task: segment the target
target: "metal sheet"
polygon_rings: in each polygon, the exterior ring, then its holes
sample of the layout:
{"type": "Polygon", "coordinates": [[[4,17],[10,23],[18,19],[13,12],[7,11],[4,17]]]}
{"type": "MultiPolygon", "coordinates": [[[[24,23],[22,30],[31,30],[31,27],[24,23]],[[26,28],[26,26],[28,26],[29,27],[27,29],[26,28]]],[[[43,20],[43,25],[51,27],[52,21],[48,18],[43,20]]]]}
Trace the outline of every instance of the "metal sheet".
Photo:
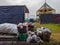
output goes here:
{"type": "Polygon", "coordinates": [[[19,22],[23,22],[24,20],[24,7],[22,6],[0,6],[0,24],[3,23],[11,23],[18,24],[19,22]]]}
{"type": "Polygon", "coordinates": [[[40,22],[43,24],[53,23],[57,23],[55,24],[60,23],[60,14],[46,14],[44,15],[40,15],[40,22]]]}

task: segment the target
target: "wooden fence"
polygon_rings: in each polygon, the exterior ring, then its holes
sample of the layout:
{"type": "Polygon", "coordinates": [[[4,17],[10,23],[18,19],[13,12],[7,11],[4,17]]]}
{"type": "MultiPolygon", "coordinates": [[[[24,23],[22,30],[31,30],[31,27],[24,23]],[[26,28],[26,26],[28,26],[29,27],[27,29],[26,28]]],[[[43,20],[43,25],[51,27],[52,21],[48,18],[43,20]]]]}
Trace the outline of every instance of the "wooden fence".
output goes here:
{"type": "Polygon", "coordinates": [[[18,39],[16,35],[17,34],[9,33],[1,33],[0,31],[0,45],[39,45],[36,43],[32,43],[22,42],[18,41],[18,39]]]}

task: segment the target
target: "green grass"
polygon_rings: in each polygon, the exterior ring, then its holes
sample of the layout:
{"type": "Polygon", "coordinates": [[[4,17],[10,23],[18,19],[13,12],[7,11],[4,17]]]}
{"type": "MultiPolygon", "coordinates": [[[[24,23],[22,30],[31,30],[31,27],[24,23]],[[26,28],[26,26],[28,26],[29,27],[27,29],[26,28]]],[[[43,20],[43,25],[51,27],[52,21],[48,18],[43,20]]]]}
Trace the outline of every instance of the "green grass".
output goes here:
{"type": "Polygon", "coordinates": [[[48,28],[54,33],[60,33],[60,24],[41,24],[41,26],[48,28]]]}
{"type": "Polygon", "coordinates": [[[40,24],[36,22],[35,21],[35,26],[38,27],[42,27],[49,28],[52,32],[53,33],[60,33],[60,24],[40,24]]]}

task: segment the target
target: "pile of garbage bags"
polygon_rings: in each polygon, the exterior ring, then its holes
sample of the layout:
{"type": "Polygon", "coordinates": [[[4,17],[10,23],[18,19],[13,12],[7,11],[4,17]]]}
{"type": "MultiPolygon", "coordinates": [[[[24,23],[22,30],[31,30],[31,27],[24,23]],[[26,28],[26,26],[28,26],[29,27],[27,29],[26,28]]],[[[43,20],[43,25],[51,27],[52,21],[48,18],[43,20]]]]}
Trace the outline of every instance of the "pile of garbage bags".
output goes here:
{"type": "Polygon", "coordinates": [[[2,32],[9,33],[16,33],[18,37],[18,40],[22,42],[25,41],[23,42],[33,43],[37,43],[45,41],[49,42],[50,40],[51,33],[50,29],[44,27],[36,28],[35,30],[35,26],[34,23],[29,22],[26,22],[22,23],[17,24],[19,25],[8,23],[6,23],[0,24],[0,32],[4,33],[2,32]]]}
{"type": "Polygon", "coordinates": [[[19,23],[17,27],[18,29],[19,34],[18,37],[19,41],[25,41],[26,42],[27,41],[29,43],[36,43],[45,41],[48,42],[50,41],[51,32],[50,29],[42,27],[40,28],[35,29],[35,27],[34,23],[28,22],[29,23],[25,22],[27,23],[19,23]]]}

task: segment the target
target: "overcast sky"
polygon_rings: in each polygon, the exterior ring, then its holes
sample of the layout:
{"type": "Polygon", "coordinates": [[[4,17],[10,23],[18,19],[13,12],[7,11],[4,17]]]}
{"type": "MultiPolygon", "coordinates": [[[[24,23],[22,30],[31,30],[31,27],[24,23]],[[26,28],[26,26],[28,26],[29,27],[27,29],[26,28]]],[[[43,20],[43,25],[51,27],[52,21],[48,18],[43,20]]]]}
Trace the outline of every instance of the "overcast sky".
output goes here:
{"type": "MultiPolygon", "coordinates": [[[[32,18],[33,17],[36,15],[36,11],[44,4],[45,0],[0,0],[0,5],[26,5],[28,8],[30,12],[29,14],[32,18]],[[31,16],[32,15],[34,16],[31,16]]],[[[60,13],[60,0],[47,0],[47,4],[51,6],[52,8],[56,9],[56,12],[59,13],[60,13]]]]}

